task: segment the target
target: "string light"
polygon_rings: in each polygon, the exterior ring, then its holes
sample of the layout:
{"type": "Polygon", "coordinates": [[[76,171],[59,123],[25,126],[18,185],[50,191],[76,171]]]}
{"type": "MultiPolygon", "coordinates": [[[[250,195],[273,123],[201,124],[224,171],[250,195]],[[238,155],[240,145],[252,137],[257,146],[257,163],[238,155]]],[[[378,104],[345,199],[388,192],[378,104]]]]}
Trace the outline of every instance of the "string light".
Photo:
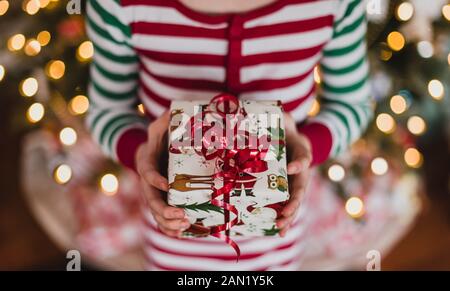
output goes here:
{"type": "Polygon", "coordinates": [[[69,104],[69,108],[72,114],[79,115],[86,113],[89,108],[89,101],[87,97],[83,95],[80,95],[76,96],[71,100],[69,104]]]}
{"type": "Polygon", "coordinates": [[[68,183],[72,177],[72,170],[70,166],[66,164],[61,164],[55,169],[54,174],[54,178],[57,183],[62,185],[68,183]]]}
{"type": "Polygon", "coordinates": [[[404,155],[404,159],[407,165],[412,168],[418,168],[422,165],[423,159],[422,155],[417,149],[413,148],[410,148],[406,150],[404,155]]]}
{"type": "Polygon", "coordinates": [[[395,129],[395,122],[393,118],[393,117],[386,113],[382,113],[378,115],[376,119],[376,124],[379,130],[387,134],[392,133],[395,129]]]}
{"type": "Polygon", "coordinates": [[[35,78],[31,77],[22,81],[20,85],[19,90],[22,96],[28,97],[32,97],[33,96],[37,93],[39,86],[38,87],[38,82],[35,78]]]}
{"type": "Polygon", "coordinates": [[[67,127],[60,131],[59,138],[62,144],[67,145],[65,146],[70,146],[75,144],[77,140],[77,135],[76,131],[73,128],[67,127]]]}
{"type": "Polygon", "coordinates": [[[389,167],[387,162],[384,158],[378,157],[379,158],[375,158],[371,163],[371,168],[372,172],[376,175],[383,175],[387,173],[389,167]]]}
{"type": "Polygon", "coordinates": [[[328,175],[330,179],[331,180],[335,182],[339,182],[343,180],[345,177],[345,171],[343,167],[339,165],[336,164],[331,166],[330,167],[328,170],[328,175]]]}
{"type": "Polygon", "coordinates": [[[422,41],[417,44],[417,49],[420,56],[424,58],[431,58],[434,54],[434,49],[432,44],[428,41],[422,41]]]}
{"type": "Polygon", "coordinates": [[[90,60],[93,56],[94,52],[94,48],[92,42],[88,41],[85,41],[78,47],[77,52],[77,56],[78,60],[83,62],[86,61],[90,60]]]}
{"type": "Polygon", "coordinates": [[[24,50],[25,54],[29,56],[35,56],[40,53],[41,50],[41,46],[39,42],[38,41],[34,39],[30,39],[26,44],[24,50]]]}
{"type": "Polygon", "coordinates": [[[34,15],[38,12],[40,8],[40,4],[39,0],[30,0],[22,2],[24,3],[22,7],[24,11],[30,15],[34,15]]]}
{"type": "Polygon", "coordinates": [[[388,61],[392,58],[392,54],[393,55],[391,50],[384,48],[382,48],[380,52],[380,59],[383,61],[388,61]]]}
{"type": "Polygon", "coordinates": [[[2,81],[6,73],[4,66],[0,65],[0,81],[2,81]]]}
{"type": "Polygon", "coordinates": [[[0,16],[5,15],[9,8],[9,2],[5,0],[1,0],[0,3],[0,16]]]}
{"type": "Polygon", "coordinates": [[[317,99],[314,99],[314,100],[310,109],[308,113],[309,118],[310,117],[313,117],[317,115],[319,113],[320,109],[320,104],[317,99]]]}
{"type": "Polygon", "coordinates": [[[51,39],[51,35],[50,32],[46,31],[41,31],[37,36],[37,40],[40,44],[42,46],[47,46],[51,39]]]}
{"type": "Polygon", "coordinates": [[[405,46],[405,42],[406,42],[404,37],[401,33],[397,31],[394,31],[390,33],[387,38],[387,43],[390,48],[395,51],[400,51],[405,46]]]}
{"type": "Polygon", "coordinates": [[[447,5],[443,6],[442,11],[442,13],[444,17],[447,21],[450,21],[450,4],[445,4],[447,5]]]}
{"type": "Polygon", "coordinates": [[[321,77],[320,70],[318,66],[317,65],[314,69],[314,79],[316,83],[316,84],[320,84],[321,82],[321,77]]]}
{"type": "Polygon", "coordinates": [[[24,45],[26,40],[24,35],[22,34],[16,34],[8,39],[8,41],[7,46],[10,51],[17,51],[23,48],[24,45]]]}
{"type": "Polygon", "coordinates": [[[429,93],[434,99],[438,100],[442,100],[442,99],[444,95],[444,87],[442,83],[438,80],[434,79],[436,80],[431,80],[428,85],[428,89],[429,93]]]}
{"type": "Polygon", "coordinates": [[[401,114],[405,112],[407,108],[407,103],[404,97],[400,95],[396,95],[391,98],[390,103],[391,110],[396,114],[401,114]]]}
{"type": "Polygon", "coordinates": [[[101,189],[105,195],[112,195],[116,194],[119,186],[119,184],[118,180],[116,176],[112,174],[106,174],[101,178],[100,183],[101,189]]]}
{"type": "Polygon", "coordinates": [[[349,215],[354,218],[360,218],[364,213],[364,204],[362,200],[360,198],[356,197],[352,197],[347,200],[345,205],[345,209],[348,214],[349,215]]]}
{"type": "Polygon", "coordinates": [[[411,19],[414,13],[414,7],[411,3],[407,2],[404,2],[398,6],[396,13],[397,18],[402,21],[407,21],[411,19]]]}
{"type": "Polygon", "coordinates": [[[145,116],[145,108],[143,104],[138,104],[137,109],[138,107],[138,113],[143,116],[144,114],[145,116]]]}
{"type": "Polygon", "coordinates": [[[424,120],[421,117],[417,116],[412,116],[408,119],[407,123],[407,127],[410,132],[415,135],[422,135],[426,130],[426,124],[424,120]]]}
{"type": "Polygon", "coordinates": [[[34,103],[29,107],[27,111],[26,116],[29,122],[33,123],[37,123],[38,122],[43,118],[45,113],[45,109],[43,105],[40,103],[34,103]]]}
{"type": "Polygon", "coordinates": [[[65,73],[65,63],[59,60],[53,60],[48,63],[46,67],[46,75],[52,79],[57,80],[63,77],[65,73]]]}
{"type": "Polygon", "coordinates": [[[41,9],[45,8],[49,5],[51,1],[49,0],[39,0],[40,6],[41,9]]]}

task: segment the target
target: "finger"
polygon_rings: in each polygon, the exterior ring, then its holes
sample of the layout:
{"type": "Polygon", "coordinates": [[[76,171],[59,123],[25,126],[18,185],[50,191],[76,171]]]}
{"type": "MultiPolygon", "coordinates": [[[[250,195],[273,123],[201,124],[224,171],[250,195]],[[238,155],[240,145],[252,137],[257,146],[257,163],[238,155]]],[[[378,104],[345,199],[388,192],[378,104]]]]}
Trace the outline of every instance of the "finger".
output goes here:
{"type": "Polygon", "coordinates": [[[153,166],[150,166],[150,169],[143,173],[141,175],[148,184],[162,191],[168,192],[169,188],[168,182],[167,178],[163,177],[153,166]]]}
{"type": "Polygon", "coordinates": [[[294,219],[297,212],[296,210],[294,213],[294,214],[287,217],[283,217],[277,220],[277,227],[280,229],[286,228],[285,227],[290,225],[294,219]]]}
{"type": "Polygon", "coordinates": [[[302,173],[297,175],[293,178],[294,180],[292,184],[293,185],[292,189],[291,196],[287,204],[284,208],[282,212],[282,215],[286,217],[291,216],[296,210],[299,206],[301,201],[302,195],[304,191],[304,185],[306,184],[305,180],[307,179],[307,175],[306,173],[302,173]]]}
{"type": "Polygon", "coordinates": [[[294,160],[289,163],[287,167],[288,176],[289,175],[294,175],[299,174],[303,171],[305,171],[309,168],[311,161],[308,157],[304,156],[306,157],[294,157],[294,160]]]}
{"type": "Polygon", "coordinates": [[[181,233],[183,233],[179,230],[170,230],[160,226],[158,226],[159,230],[164,234],[171,237],[177,238],[181,237],[181,233]]]}
{"type": "Polygon", "coordinates": [[[183,210],[179,208],[175,207],[169,206],[167,204],[163,199],[160,192],[156,189],[143,182],[144,193],[148,204],[151,210],[154,215],[156,214],[161,216],[167,219],[180,219],[184,218],[185,214],[183,210]]]}
{"type": "Polygon", "coordinates": [[[285,237],[287,233],[287,232],[290,228],[289,224],[288,226],[284,227],[286,228],[281,229],[279,233],[280,237],[285,237]]]}
{"type": "Polygon", "coordinates": [[[157,223],[162,227],[166,229],[171,230],[183,231],[189,228],[190,224],[188,220],[186,219],[166,219],[163,217],[159,215],[154,215],[154,217],[157,223]]]}

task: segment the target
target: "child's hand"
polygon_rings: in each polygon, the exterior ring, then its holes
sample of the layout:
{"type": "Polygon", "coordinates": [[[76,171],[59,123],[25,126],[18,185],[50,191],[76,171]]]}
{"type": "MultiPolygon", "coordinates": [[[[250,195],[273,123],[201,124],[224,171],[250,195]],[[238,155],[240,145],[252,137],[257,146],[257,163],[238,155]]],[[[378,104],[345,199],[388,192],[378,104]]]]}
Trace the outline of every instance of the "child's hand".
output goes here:
{"type": "Polygon", "coordinates": [[[139,147],[136,154],[136,164],[137,170],[140,176],[144,191],[144,195],[150,208],[152,214],[162,232],[168,236],[179,237],[182,231],[189,228],[190,224],[188,220],[184,218],[184,210],[175,207],[169,206],[166,201],[166,193],[169,188],[167,179],[160,174],[159,164],[160,158],[167,149],[166,146],[165,134],[168,128],[170,120],[170,114],[168,111],[149,125],[148,130],[148,141],[139,147]]]}
{"type": "Polygon", "coordinates": [[[282,213],[282,217],[277,220],[277,226],[281,229],[280,236],[285,236],[293,220],[296,216],[300,203],[303,194],[309,178],[309,167],[312,159],[311,146],[309,140],[297,130],[296,125],[293,119],[289,114],[285,114],[285,124],[286,138],[289,162],[287,168],[288,175],[290,175],[289,180],[290,199],[282,213]]]}

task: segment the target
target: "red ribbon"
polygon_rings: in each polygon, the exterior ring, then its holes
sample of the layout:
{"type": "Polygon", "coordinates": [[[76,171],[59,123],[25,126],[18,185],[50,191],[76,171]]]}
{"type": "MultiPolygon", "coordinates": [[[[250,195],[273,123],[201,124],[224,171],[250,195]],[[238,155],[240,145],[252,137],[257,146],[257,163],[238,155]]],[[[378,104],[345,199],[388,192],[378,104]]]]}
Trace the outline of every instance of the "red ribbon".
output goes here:
{"type": "MultiPolygon", "coordinates": [[[[217,159],[214,179],[223,179],[223,186],[219,188],[212,187],[211,203],[224,209],[224,224],[211,227],[211,235],[220,239],[227,243],[236,251],[238,261],[240,254],[240,249],[236,242],[230,238],[230,230],[238,221],[239,212],[230,202],[230,194],[235,187],[241,173],[259,173],[268,170],[267,162],[263,159],[268,150],[268,145],[262,149],[237,149],[237,135],[239,122],[237,122],[233,129],[233,141],[228,141],[225,139],[226,131],[226,127],[232,125],[228,124],[226,116],[230,114],[234,117],[240,114],[244,117],[247,115],[244,109],[239,106],[239,100],[234,96],[227,94],[220,94],[211,100],[206,110],[201,110],[201,112],[192,117],[187,126],[191,134],[191,146],[195,148],[194,139],[196,133],[202,134],[202,145],[201,149],[195,149],[196,152],[207,160],[217,159]],[[206,114],[211,114],[215,115],[217,120],[222,122],[222,139],[220,148],[211,148],[212,141],[204,136],[206,132],[215,133],[219,134],[213,130],[213,125],[207,125],[203,122],[206,114]],[[236,215],[234,219],[230,221],[230,212],[236,215]],[[229,150],[229,142],[234,146],[229,150]],[[223,197],[221,201],[219,197],[223,197]]],[[[180,148],[174,148],[171,144],[170,152],[175,153],[181,153],[180,148]]],[[[250,135],[248,131],[243,131],[244,137],[248,142],[250,135]]]]}

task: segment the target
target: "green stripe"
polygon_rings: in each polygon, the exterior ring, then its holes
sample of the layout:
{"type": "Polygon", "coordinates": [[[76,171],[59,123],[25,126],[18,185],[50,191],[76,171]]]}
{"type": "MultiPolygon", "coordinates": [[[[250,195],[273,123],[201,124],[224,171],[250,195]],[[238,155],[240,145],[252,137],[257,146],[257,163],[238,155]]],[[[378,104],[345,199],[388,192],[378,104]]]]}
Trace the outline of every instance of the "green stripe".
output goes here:
{"type": "Polygon", "coordinates": [[[110,111],[107,110],[105,110],[103,111],[95,117],[90,128],[93,130],[100,119],[110,111]]]}
{"type": "MultiPolygon", "coordinates": [[[[112,152],[113,148],[113,147],[112,143],[116,134],[121,130],[126,127],[132,125],[129,123],[124,123],[113,130],[110,135],[108,139],[108,145],[112,152]]],[[[142,124],[144,124],[143,121],[142,124]]]]}
{"type": "Polygon", "coordinates": [[[97,34],[111,42],[116,44],[119,45],[123,45],[130,46],[125,42],[119,41],[112,37],[110,33],[99,26],[89,18],[87,18],[88,26],[97,34]]]}
{"type": "Polygon", "coordinates": [[[137,88],[137,84],[131,91],[124,93],[113,93],[109,91],[106,89],[102,88],[100,84],[94,80],[92,82],[93,87],[100,93],[100,94],[108,99],[118,100],[122,100],[135,97],[137,88]]]}
{"type": "Polygon", "coordinates": [[[117,28],[122,31],[122,32],[127,38],[131,37],[131,31],[129,27],[121,22],[114,16],[108,12],[99,4],[95,0],[91,0],[90,2],[91,6],[101,17],[105,23],[110,25],[113,27],[117,28]]]}
{"type": "Polygon", "coordinates": [[[355,119],[357,123],[358,127],[360,127],[362,126],[362,122],[361,118],[358,113],[354,108],[354,106],[358,106],[356,105],[350,106],[349,104],[341,101],[330,100],[325,98],[323,98],[324,105],[325,104],[332,104],[344,107],[348,109],[351,112],[355,119]]]}
{"type": "Polygon", "coordinates": [[[331,68],[321,64],[321,71],[326,74],[335,75],[341,75],[350,73],[354,71],[364,64],[366,60],[366,56],[363,56],[355,63],[349,66],[337,69],[331,68]]]}
{"type": "Polygon", "coordinates": [[[334,38],[335,39],[349,33],[352,33],[364,23],[365,19],[365,15],[363,14],[354,22],[350,25],[346,26],[345,28],[340,31],[335,33],[334,38]]]}
{"type": "Polygon", "coordinates": [[[359,47],[365,40],[365,36],[363,36],[354,43],[348,46],[342,48],[329,50],[325,50],[323,51],[323,55],[327,57],[340,56],[345,55],[350,53],[359,47]]]}
{"type": "Polygon", "coordinates": [[[367,81],[368,77],[368,73],[362,80],[349,86],[343,87],[338,87],[332,86],[328,84],[325,82],[322,83],[322,87],[323,89],[332,93],[341,94],[349,93],[357,90],[363,87],[367,81]]]}
{"type": "Polygon", "coordinates": [[[350,16],[353,11],[361,2],[361,0],[356,0],[352,2],[348,4],[347,3],[347,8],[345,13],[342,18],[336,21],[335,22],[335,27],[339,26],[339,24],[343,21],[349,16],[350,16]]]}
{"type": "Polygon", "coordinates": [[[105,144],[104,141],[106,133],[113,127],[115,127],[122,124],[123,121],[127,121],[127,122],[131,120],[136,119],[136,115],[129,113],[125,114],[121,114],[116,116],[110,120],[108,122],[101,130],[100,135],[100,139],[99,137],[100,144],[105,144]]]}
{"type": "Polygon", "coordinates": [[[94,57],[95,60],[95,54],[99,53],[105,57],[106,58],[118,63],[135,63],[139,60],[138,59],[136,55],[130,56],[124,56],[116,55],[109,51],[105,50],[97,45],[95,44],[97,43],[93,42],[94,46],[94,52],[95,50],[94,57]]]}
{"type": "Polygon", "coordinates": [[[136,80],[137,76],[138,78],[138,73],[124,74],[118,74],[110,72],[105,69],[99,64],[95,62],[93,64],[97,71],[106,78],[111,79],[109,80],[120,82],[127,81],[131,81],[136,80]]]}
{"type": "Polygon", "coordinates": [[[347,129],[347,144],[350,144],[351,136],[351,129],[349,125],[348,121],[344,114],[334,109],[327,107],[323,109],[330,113],[335,115],[345,126],[347,129]]]}

